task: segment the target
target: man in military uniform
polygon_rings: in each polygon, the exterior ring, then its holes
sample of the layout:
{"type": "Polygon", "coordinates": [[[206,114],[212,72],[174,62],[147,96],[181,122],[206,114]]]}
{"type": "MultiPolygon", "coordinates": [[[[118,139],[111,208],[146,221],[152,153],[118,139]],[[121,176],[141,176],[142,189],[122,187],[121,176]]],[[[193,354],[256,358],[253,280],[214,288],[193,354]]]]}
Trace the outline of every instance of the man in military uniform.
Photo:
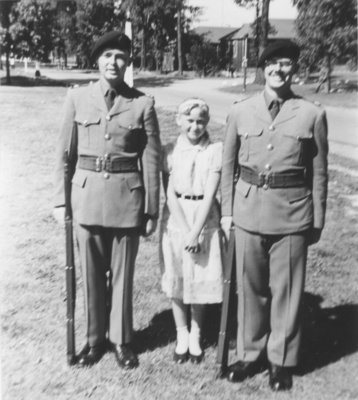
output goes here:
{"type": "Polygon", "coordinates": [[[297,366],[300,341],[300,323],[299,316],[304,286],[307,252],[307,247],[319,240],[324,225],[327,193],[327,156],[328,150],[326,113],[320,107],[294,94],[290,87],[293,74],[297,71],[299,47],[291,41],[278,41],[268,46],[263,52],[258,63],[265,75],[265,87],[263,93],[233,105],[228,117],[223,157],[222,178],[222,227],[227,234],[233,221],[235,228],[235,235],[238,293],[238,321],[237,350],[239,361],[230,367],[228,377],[229,381],[241,381],[264,369],[266,356],[269,363],[269,384],[274,391],[291,389],[292,385],[292,367],[297,366]],[[238,172],[238,180],[236,184],[234,177],[238,172]]]}
{"type": "Polygon", "coordinates": [[[63,219],[64,195],[63,191],[64,157],[65,148],[70,150],[70,162],[76,166],[72,180],[72,206],[84,286],[87,323],[87,343],[79,355],[78,364],[84,366],[92,365],[100,360],[107,348],[107,337],[112,344],[119,365],[124,368],[135,368],[139,360],[130,345],[133,334],[132,311],[132,293],[134,266],[138,248],[140,234],[149,235],[155,230],[158,218],[160,141],[158,124],[153,99],[124,83],[125,70],[130,63],[131,40],[125,35],[115,31],[106,34],[95,43],[92,52],[92,59],[97,61],[100,74],[100,80],[93,84],[69,90],[64,107],[64,117],[57,150],[56,187],[56,207],[54,213],[56,219],[63,219]]]}

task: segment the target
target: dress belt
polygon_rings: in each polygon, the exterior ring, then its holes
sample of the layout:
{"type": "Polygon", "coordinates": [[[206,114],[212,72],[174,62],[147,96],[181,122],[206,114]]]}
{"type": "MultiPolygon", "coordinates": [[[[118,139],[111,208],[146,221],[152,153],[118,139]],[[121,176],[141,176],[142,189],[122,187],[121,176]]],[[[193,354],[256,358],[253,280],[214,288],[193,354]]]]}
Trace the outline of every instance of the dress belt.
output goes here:
{"type": "Polygon", "coordinates": [[[204,195],[188,195],[180,194],[176,192],[175,193],[178,198],[181,198],[191,200],[202,200],[204,197],[204,195]]]}
{"type": "Polygon", "coordinates": [[[306,182],[304,170],[289,172],[284,172],[276,173],[272,172],[264,173],[260,173],[250,168],[240,165],[240,178],[246,182],[256,186],[261,187],[265,189],[272,188],[286,188],[301,187],[306,185],[306,182]]]}
{"type": "Polygon", "coordinates": [[[138,171],[138,163],[137,158],[118,158],[120,157],[112,158],[109,154],[103,157],[99,157],[86,155],[79,155],[79,168],[82,169],[99,172],[104,171],[115,173],[134,172],[138,171]]]}

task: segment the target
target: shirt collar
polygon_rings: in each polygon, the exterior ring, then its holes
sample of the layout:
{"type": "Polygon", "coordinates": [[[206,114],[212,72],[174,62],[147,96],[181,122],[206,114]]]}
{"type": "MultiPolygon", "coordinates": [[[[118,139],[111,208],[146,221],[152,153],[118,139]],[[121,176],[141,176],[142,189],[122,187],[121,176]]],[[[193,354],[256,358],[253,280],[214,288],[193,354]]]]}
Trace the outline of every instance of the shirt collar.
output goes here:
{"type": "Polygon", "coordinates": [[[269,110],[272,108],[273,104],[274,101],[278,101],[280,104],[280,106],[287,100],[291,99],[293,96],[293,94],[290,90],[285,97],[281,98],[276,98],[271,95],[265,90],[264,91],[264,97],[266,105],[269,110]]]}
{"type": "Polygon", "coordinates": [[[110,90],[114,90],[116,94],[116,96],[120,94],[125,89],[126,85],[124,82],[122,82],[117,86],[119,87],[114,88],[109,84],[107,80],[101,77],[100,80],[100,84],[102,92],[104,97],[107,97],[109,93],[110,90]]]}
{"type": "Polygon", "coordinates": [[[181,150],[192,150],[194,149],[198,151],[202,151],[206,149],[210,143],[210,139],[208,133],[206,132],[201,138],[199,142],[195,145],[191,144],[186,135],[182,134],[178,137],[177,142],[177,147],[181,150]]]}

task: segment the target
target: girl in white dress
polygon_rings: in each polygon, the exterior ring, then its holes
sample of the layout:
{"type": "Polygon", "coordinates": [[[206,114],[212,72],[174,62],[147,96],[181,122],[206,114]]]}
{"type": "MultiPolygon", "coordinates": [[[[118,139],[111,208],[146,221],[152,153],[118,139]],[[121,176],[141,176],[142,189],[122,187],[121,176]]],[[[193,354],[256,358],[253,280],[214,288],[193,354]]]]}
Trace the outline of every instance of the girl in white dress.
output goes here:
{"type": "Polygon", "coordinates": [[[161,231],[162,275],[162,287],[167,296],[172,299],[172,309],[177,331],[177,343],[174,353],[174,361],[180,363],[186,361],[190,355],[191,362],[200,363],[204,355],[200,345],[200,333],[205,305],[209,303],[220,303],[222,299],[222,267],[220,243],[220,216],[216,195],[220,180],[222,153],[222,143],[211,143],[206,128],[209,121],[209,107],[202,99],[192,98],[183,102],[178,108],[177,123],[180,128],[180,134],[176,143],[165,146],[163,153],[163,181],[166,192],[166,202],[163,212],[161,231]],[[189,308],[191,317],[189,334],[188,321],[189,308]]]}

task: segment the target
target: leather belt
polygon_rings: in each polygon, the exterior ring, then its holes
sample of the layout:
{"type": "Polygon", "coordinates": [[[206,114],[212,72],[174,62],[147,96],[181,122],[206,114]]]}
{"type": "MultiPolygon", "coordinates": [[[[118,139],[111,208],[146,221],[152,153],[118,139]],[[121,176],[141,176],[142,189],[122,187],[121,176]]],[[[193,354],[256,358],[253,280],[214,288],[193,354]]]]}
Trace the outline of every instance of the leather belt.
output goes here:
{"type": "Polygon", "coordinates": [[[109,155],[105,155],[104,157],[100,157],[85,155],[79,155],[79,168],[82,169],[99,172],[104,171],[115,173],[134,172],[138,171],[137,158],[113,158],[109,155]]]}
{"type": "Polygon", "coordinates": [[[176,192],[175,193],[178,198],[180,198],[192,200],[202,200],[204,197],[204,195],[188,195],[180,194],[176,192]]]}
{"type": "Polygon", "coordinates": [[[240,166],[240,178],[246,182],[256,186],[261,187],[265,189],[272,188],[284,188],[301,187],[306,185],[305,174],[303,170],[283,173],[284,172],[276,173],[271,172],[265,173],[259,173],[252,169],[245,166],[240,166]]]}

